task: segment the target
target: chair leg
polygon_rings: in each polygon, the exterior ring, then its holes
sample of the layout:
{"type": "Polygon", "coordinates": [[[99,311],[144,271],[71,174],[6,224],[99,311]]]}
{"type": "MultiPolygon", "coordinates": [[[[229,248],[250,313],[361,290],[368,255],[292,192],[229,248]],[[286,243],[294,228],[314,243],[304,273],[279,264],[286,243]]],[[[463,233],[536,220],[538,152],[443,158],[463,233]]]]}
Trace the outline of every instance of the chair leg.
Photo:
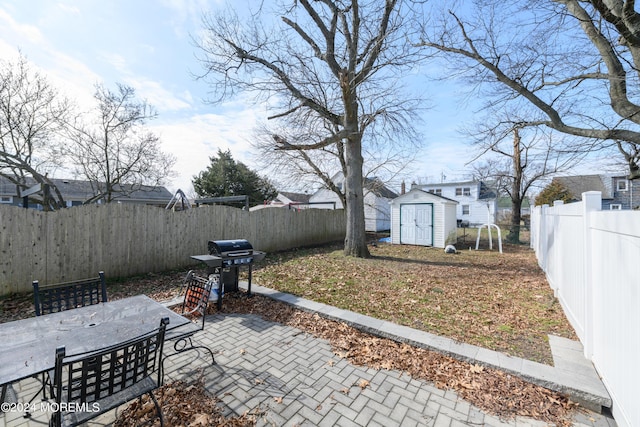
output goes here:
{"type": "Polygon", "coordinates": [[[211,349],[205,346],[201,345],[194,345],[191,336],[185,337],[178,340],[174,343],[174,350],[178,353],[196,349],[202,349],[207,351],[211,355],[212,361],[212,365],[216,365],[214,354],[211,349]],[[183,346],[179,346],[181,342],[183,346]]]}
{"type": "MultiPolygon", "coordinates": [[[[41,381],[42,385],[36,393],[32,396],[28,402],[27,407],[30,407],[32,402],[35,400],[38,395],[42,392],[43,397],[42,399],[43,401],[47,399],[46,389],[48,383],[51,387],[52,386],[50,382],[48,382],[46,377],[48,373],[42,373],[42,377],[40,381],[41,381]]],[[[27,411],[26,411],[23,417],[25,418],[29,418],[31,417],[31,413],[27,411]]],[[[51,389],[51,395],[53,398],[53,392],[51,389]]],[[[33,376],[33,378],[38,378],[35,376],[33,376]]]]}
{"type": "Polygon", "coordinates": [[[149,394],[154,403],[155,406],[157,411],[158,417],[160,421],[160,427],[164,427],[164,420],[161,408],[159,404],[152,391],[149,394]]]}
{"type": "Polygon", "coordinates": [[[162,358],[160,367],[161,371],[161,377],[164,382],[164,363],[167,358],[187,351],[201,349],[206,350],[210,354],[212,361],[212,365],[215,365],[216,363],[213,351],[209,348],[205,346],[201,345],[194,345],[191,336],[183,337],[176,340],[173,345],[175,352],[167,355],[162,358]]]}

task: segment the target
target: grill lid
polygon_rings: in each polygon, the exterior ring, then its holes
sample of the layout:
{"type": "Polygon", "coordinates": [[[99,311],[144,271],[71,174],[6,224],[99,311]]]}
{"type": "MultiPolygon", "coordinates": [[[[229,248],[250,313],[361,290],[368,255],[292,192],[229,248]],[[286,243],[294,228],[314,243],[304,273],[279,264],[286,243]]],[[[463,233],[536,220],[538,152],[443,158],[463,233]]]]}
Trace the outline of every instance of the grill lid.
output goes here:
{"type": "Polygon", "coordinates": [[[253,247],[247,240],[241,239],[237,239],[235,240],[212,240],[208,241],[208,246],[209,254],[223,257],[249,255],[253,254],[253,247]]]}

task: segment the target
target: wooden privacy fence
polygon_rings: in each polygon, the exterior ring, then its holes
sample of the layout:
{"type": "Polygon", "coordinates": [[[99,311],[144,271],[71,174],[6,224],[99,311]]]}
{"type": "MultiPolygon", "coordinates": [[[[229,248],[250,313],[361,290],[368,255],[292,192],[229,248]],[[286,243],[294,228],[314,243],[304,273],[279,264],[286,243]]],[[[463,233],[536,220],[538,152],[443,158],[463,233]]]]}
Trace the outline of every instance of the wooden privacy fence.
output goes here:
{"type": "Polygon", "coordinates": [[[584,346],[586,358],[592,361],[613,401],[613,413],[618,426],[640,426],[640,406],[638,402],[638,384],[640,380],[640,292],[640,211],[601,211],[601,192],[584,192],[581,202],[567,204],[557,201],[553,207],[545,206],[532,209],[531,220],[531,245],[535,250],[540,265],[571,323],[584,346]]]}
{"type": "Polygon", "coordinates": [[[341,240],[345,234],[345,216],[343,210],[310,209],[299,211],[274,208],[250,212],[226,206],[206,206],[178,212],[143,205],[125,204],[79,206],[54,212],[42,212],[34,210],[0,205],[0,296],[15,292],[30,292],[32,280],[48,283],[74,280],[97,275],[97,271],[104,270],[108,277],[126,277],[138,274],[164,271],[196,264],[189,256],[207,253],[207,240],[248,239],[255,249],[270,252],[341,240]]]}

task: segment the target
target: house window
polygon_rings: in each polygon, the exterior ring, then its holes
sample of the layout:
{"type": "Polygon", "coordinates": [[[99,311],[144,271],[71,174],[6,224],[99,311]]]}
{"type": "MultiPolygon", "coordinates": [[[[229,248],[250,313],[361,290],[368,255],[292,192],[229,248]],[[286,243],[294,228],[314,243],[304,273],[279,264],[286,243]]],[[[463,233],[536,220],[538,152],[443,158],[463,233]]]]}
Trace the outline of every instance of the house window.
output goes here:
{"type": "Polygon", "coordinates": [[[470,206],[468,205],[462,205],[462,215],[469,215],[470,211],[470,206]]]}
{"type": "Polygon", "coordinates": [[[434,195],[435,194],[439,196],[443,195],[442,194],[442,189],[435,189],[434,191],[434,195]]]}
{"type": "Polygon", "coordinates": [[[611,204],[610,206],[610,210],[621,210],[622,208],[621,204],[611,204]]]}
{"type": "Polygon", "coordinates": [[[12,202],[12,197],[10,196],[4,196],[0,197],[0,203],[7,204],[11,204],[12,202]]]}
{"type": "Polygon", "coordinates": [[[470,188],[471,187],[467,187],[463,188],[463,195],[465,196],[469,196],[471,195],[470,188]]]}
{"type": "Polygon", "coordinates": [[[456,188],[455,191],[455,195],[457,196],[461,196],[462,194],[462,188],[456,188]]]}
{"type": "Polygon", "coordinates": [[[617,191],[627,191],[628,186],[627,181],[626,179],[622,179],[617,181],[617,191]]]}

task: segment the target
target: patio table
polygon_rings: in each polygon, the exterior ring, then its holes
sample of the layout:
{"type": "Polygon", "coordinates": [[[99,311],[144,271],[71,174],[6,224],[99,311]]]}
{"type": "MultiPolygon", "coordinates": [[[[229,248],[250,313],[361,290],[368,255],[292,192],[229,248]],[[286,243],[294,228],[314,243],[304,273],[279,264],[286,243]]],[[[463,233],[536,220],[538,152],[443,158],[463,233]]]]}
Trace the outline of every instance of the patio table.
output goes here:
{"type": "Polygon", "coordinates": [[[68,354],[75,354],[97,350],[123,342],[149,332],[158,327],[161,318],[169,317],[170,321],[167,332],[191,323],[189,320],[143,294],[131,297],[40,316],[0,324],[0,388],[5,391],[7,385],[53,369],[55,365],[55,349],[64,345],[68,354]]]}

